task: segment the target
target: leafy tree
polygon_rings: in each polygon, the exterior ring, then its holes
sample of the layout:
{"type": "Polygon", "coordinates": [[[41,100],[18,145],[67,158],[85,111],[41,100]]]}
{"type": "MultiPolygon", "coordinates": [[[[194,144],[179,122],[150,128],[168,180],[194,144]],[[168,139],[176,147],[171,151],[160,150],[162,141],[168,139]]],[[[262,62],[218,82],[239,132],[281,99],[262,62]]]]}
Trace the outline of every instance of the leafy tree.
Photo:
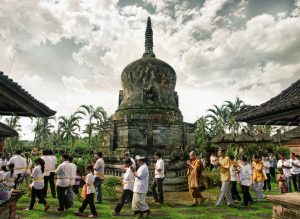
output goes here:
{"type": "Polygon", "coordinates": [[[54,147],[52,146],[56,147],[61,145],[62,143],[62,139],[59,133],[57,132],[59,131],[53,131],[49,137],[49,141],[50,147],[54,147]]]}
{"type": "Polygon", "coordinates": [[[222,106],[213,105],[213,108],[211,108],[207,110],[209,113],[206,117],[210,119],[210,124],[212,132],[213,130],[213,135],[225,134],[227,127],[227,118],[228,116],[226,108],[223,104],[222,106]]]}
{"type": "Polygon", "coordinates": [[[11,128],[17,131],[21,131],[20,117],[18,116],[11,116],[5,119],[5,124],[11,128]]]}
{"type": "MultiPolygon", "coordinates": [[[[79,136],[80,127],[79,122],[79,120],[82,118],[75,113],[73,114],[72,114],[68,117],[64,116],[60,116],[58,120],[58,133],[61,137],[62,139],[66,141],[67,144],[73,146],[74,141],[75,137],[79,136]]],[[[65,146],[65,150],[66,152],[66,148],[65,146]]]]}
{"type": "Polygon", "coordinates": [[[50,123],[51,120],[55,121],[55,117],[53,116],[49,117],[45,117],[37,118],[35,127],[33,131],[35,132],[34,143],[35,146],[41,145],[45,146],[44,145],[48,143],[51,135],[51,131],[54,127],[55,126],[50,123]]]}
{"type": "Polygon", "coordinates": [[[205,147],[208,143],[210,139],[211,135],[210,125],[209,120],[206,116],[201,116],[196,122],[196,128],[195,133],[196,139],[196,144],[201,148],[205,147]]]}
{"type": "MultiPolygon", "coordinates": [[[[11,116],[6,118],[4,123],[11,128],[17,131],[17,132],[21,132],[22,131],[20,121],[20,117],[18,116],[11,116]]],[[[19,140],[19,136],[17,136],[8,139],[7,144],[12,152],[13,151],[13,147],[14,148],[19,144],[20,144],[19,140]]]]}
{"type": "Polygon", "coordinates": [[[241,123],[237,121],[235,116],[238,111],[240,111],[241,107],[245,104],[244,103],[241,99],[237,97],[234,102],[229,101],[225,101],[225,105],[227,112],[227,121],[228,127],[231,131],[234,136],[238,134],[239,132],[239,128],[241,127],[241,123]]]}
{"type": "Polygon", "coordinates": [[[77,113],[82,115],[87,119],[87,123],[83,132],[83,133],[87,134],[88,138],[88,146],[91,151],[91,147],[92,139],[93,134],[99,133],[103,128],[103,124],[106,120],[107,122],[107,114],[104,109],[103,107],[98,107],[94,108],[94,106],[90,105],[81,105],[77,113]]]}

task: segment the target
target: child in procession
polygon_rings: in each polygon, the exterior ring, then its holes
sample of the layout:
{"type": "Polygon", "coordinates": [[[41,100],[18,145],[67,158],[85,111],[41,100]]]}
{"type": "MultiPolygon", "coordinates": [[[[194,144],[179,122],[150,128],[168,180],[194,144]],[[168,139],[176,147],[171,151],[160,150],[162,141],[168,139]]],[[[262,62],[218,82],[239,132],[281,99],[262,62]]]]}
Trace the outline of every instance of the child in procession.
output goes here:
{"type": "Polygon", "coordinates": [[[280,168],[278,170],[277,180],[278,182],[278,186],[279,188],[281,193],[286,193],[287,191],[286,178],[283,172],[283,170],[284,169],[280,168]]]}
{"type": "Polygon", "coordinates": [[[92,214],[87,217],[91,218],[95,218],[97,217],[97,213],[94,202],[94,197],[95,191],[94,182],[93,167],[94,166],[90,165],[86,167],[86,170],[88,174],[86,175],[85,180],[86,184],[84,185],[82,193],[83,197],[83,202],[81,207],[80,207],[78,212],[75,212],[75,215],[78,216],[82,216],[83,211],[84,211],[88,204],[90,207],[90,209],[92,214]]]}

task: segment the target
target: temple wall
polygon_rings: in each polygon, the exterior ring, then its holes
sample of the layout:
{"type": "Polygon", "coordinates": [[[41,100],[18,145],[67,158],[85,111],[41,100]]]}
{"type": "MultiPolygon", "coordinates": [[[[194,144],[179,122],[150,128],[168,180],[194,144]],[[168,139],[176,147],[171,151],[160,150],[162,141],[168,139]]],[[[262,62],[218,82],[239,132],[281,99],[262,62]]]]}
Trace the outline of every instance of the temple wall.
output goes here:
{"type": "Polygon", "coordinates": [[[186,162],[183,157],[184,155],[188,154],[189,146],[194,145],[194,140],[193,125],[186,123],[167,124],[143,120],[133,122],[132,125],[129,121],[127,123],[115,121],[106,126],[103,145],[101,146],[106,164],[105,174],[119,177],[123,175],[120,169],[120,165],[123,161],[125,152],[129,151],[133,157],[138,154],[146,156],[148,159],[148,166],[153,173],[152,166],[154,151],[161,151],[165,164],[165,174],[164,187],[165,191],[178,191],[187,189],[186,162]]]}
{"type": "Polygon", "coordinates": [[[296,154],[300,154],[300,139],[293,139],[285,143],[284,144],[284,145],[289,147],[291,154],[292,152],[296,154]]]}

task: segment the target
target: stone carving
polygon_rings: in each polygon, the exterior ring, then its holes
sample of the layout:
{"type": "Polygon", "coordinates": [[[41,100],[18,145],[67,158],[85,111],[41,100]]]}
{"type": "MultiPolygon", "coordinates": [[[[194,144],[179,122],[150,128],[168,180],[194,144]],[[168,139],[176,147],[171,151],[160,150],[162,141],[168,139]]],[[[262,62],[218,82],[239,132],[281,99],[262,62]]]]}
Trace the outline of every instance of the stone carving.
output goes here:
{"type": "Polygon", "coordinates": [[[117,173],[113,166],[120,163],[120,158],[125,152],[129,151],[132,155],[141,154],[147,156],[149,160],[153,159],[153,155],[155,151],[161,151],[167,163],[166,168],[166,174],[165,189],[170,191],[186,189],[187,178],[182,172],[186,167],[183,158],[184,154],[193,146],[193,124],[184,123],[182,115],[178,107],[178,96],[175,91],[176,81],[176,74],[173,68],[168,64],[163,61],[156,58],[153,51],[153,34],[150,17],[148,18],[145,36],[145,51],[142,58],[135,61],[126,66],[121,74],[122,89],[119,93],[119,105],[110,122],[105,125],[104,138],[105,140],[102,147],[107,164],[110,166],[108,170],[109,173],[117,173]]]}

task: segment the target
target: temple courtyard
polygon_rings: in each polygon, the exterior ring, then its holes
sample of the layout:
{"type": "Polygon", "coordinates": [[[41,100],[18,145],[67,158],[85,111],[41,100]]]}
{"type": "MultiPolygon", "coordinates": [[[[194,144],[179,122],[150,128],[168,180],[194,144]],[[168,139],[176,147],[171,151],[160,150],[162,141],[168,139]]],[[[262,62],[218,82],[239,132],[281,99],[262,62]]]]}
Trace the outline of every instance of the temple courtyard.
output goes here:
{"type": "MultiPolygon", "coordinates": [[[[169,192],[165,193],[165,204],[161,205],[152,202],[152,197],[148,195],[147,201],[152,212],[151,218],[170,219],[168,218],[185,219],[207,219],[211,218],[216,219],[263,219],[261,218],[267,219],[272,218],[272,204],[266,199],[259,203],[255,202],[249,207],[241,207],[240,202],[236,203],[234,207],[229,207],[225,206],[219,207],[214,206],[217,195],[219,191],[219,188],[205,190],[204,194],[207,199],[205,203],[201,206],[192,207],[191,205],[192,201],[189,192],[169,192]]],[[[36,205],[35,210],[27,212],[22,210],[27,208],[31,198],[26,194],[19,200],[17,207],[18,208],[17,213],[18,218],[34,219],[47,218],[63,218],[68,219],[79,218],[74,216],[73,212],[78,210],[81,204],[75,197],[75,206],[62,213],[55,212],[58,205],[58,200],[53,198],[48,195],[47,201],[52,205],[48,211],[44,213],[42,205],[36,205]]],[[[126,204],[123,209],[119,217],[112,216],[112,212],[118,200],[113,200],[105,199],[104,204],[96,204],[97,210],[101,218],[123,218],[125,219],[134,218],[132,215],[131,204],[126,204]]],[[[265,195],[279,194],[277,184],[273,183],[271,192],[266,191],[265,195]]],[[[85,212],[86,219],[90,212],[88,207],[85,212]]],[[[253,193],[251,197],[255,197],[253,193]]]]}

